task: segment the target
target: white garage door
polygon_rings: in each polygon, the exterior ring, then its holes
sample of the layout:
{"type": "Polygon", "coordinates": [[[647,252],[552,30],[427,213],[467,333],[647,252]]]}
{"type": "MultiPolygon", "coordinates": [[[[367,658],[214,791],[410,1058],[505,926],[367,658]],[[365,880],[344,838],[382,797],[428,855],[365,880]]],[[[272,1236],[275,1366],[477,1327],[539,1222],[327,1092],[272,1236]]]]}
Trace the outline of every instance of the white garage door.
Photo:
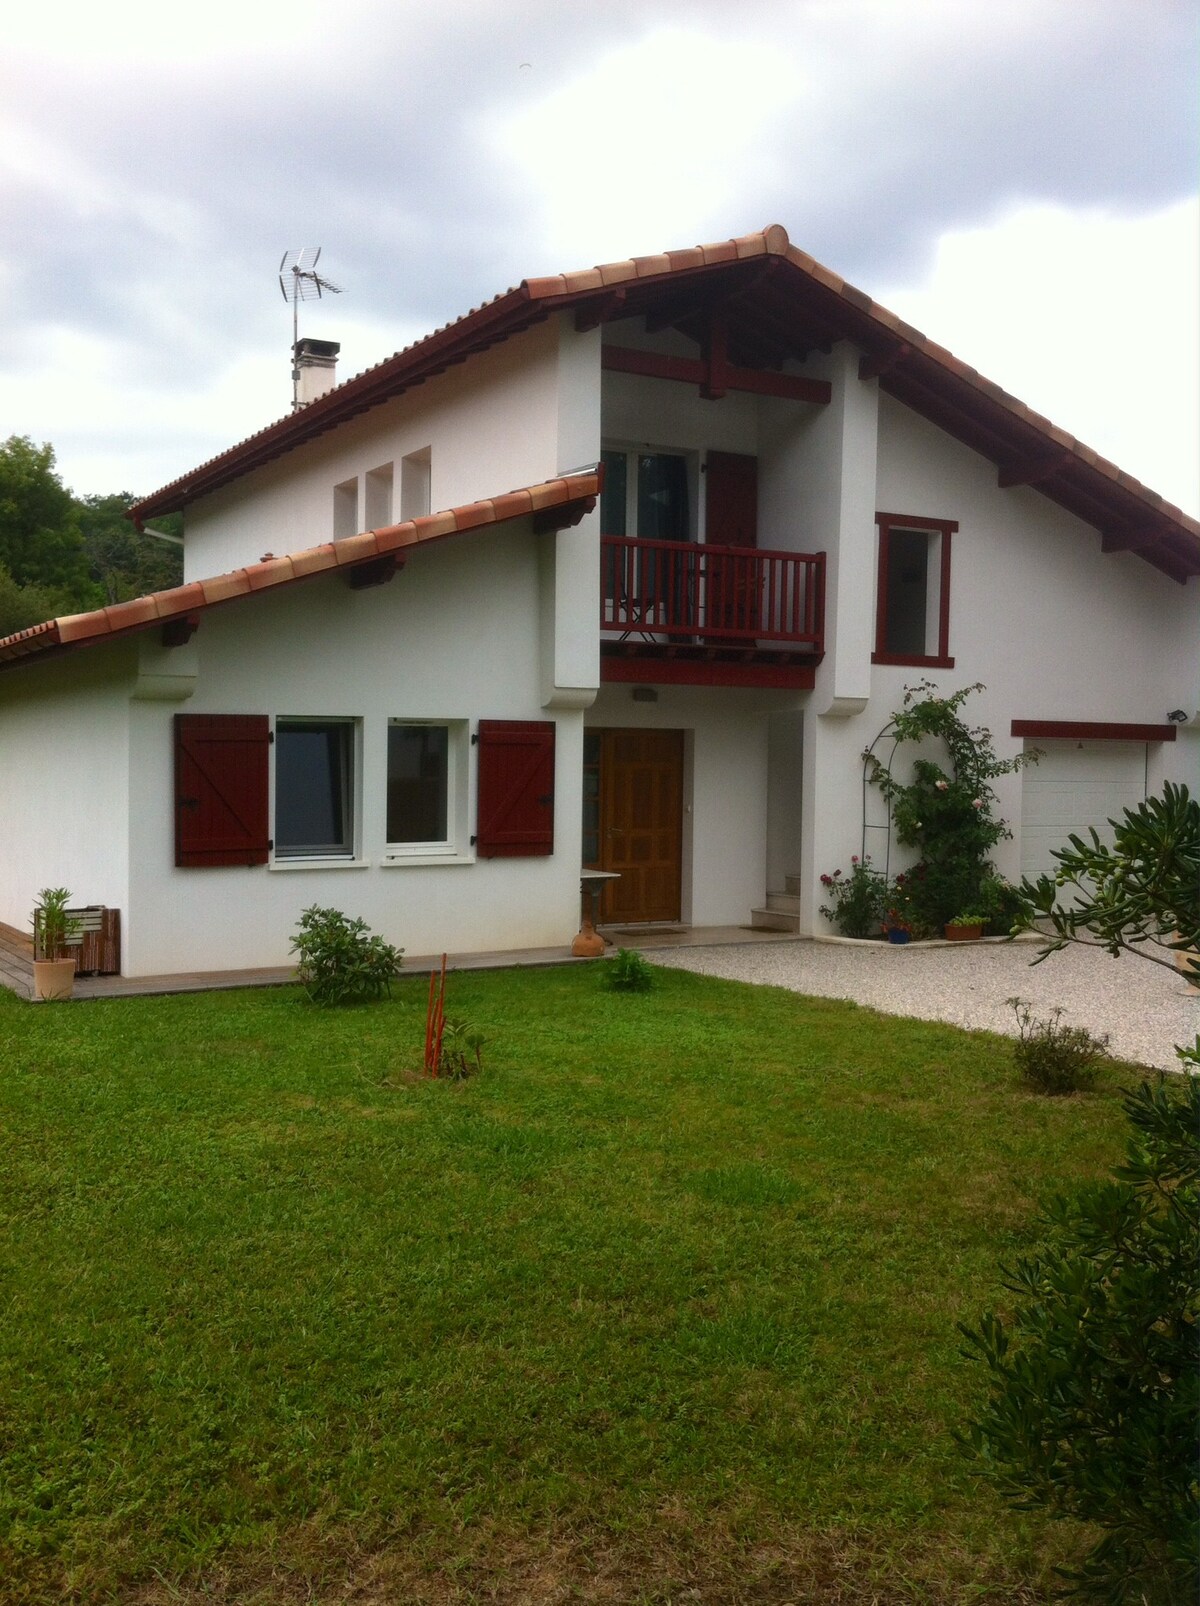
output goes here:
{"type": "Polygon", "coordinates": [[[1050,850],[1065,847],[1072,832],[1086,837],[1087,827],[1095,826],[1103,840],[1111,841],[1112,832],[1105,822],[1145,799],[1146,748],[1144,743],[1109,741],[1039,740],[1025,744],[1042,749],[1042,759],[1022,772],[1021,870],[1024,875],[1035,876],[1057,868],[1050,850]]]}

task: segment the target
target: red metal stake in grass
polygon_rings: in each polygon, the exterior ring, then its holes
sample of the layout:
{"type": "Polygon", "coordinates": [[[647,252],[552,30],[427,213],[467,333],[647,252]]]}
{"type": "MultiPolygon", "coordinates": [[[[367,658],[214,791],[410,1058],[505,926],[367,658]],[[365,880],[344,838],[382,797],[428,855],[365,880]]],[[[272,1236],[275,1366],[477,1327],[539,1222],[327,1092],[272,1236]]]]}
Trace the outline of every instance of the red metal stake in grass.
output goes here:
{"type": "Polygon", "coordinates": [[[424,1066],[426,1075],[437,1078],[440,1068],[445,1021],[444,1004],[446,977],[447,955],[443,953],[439,986],[437,973],[431,970],[427,1014],[424,1066]]]}

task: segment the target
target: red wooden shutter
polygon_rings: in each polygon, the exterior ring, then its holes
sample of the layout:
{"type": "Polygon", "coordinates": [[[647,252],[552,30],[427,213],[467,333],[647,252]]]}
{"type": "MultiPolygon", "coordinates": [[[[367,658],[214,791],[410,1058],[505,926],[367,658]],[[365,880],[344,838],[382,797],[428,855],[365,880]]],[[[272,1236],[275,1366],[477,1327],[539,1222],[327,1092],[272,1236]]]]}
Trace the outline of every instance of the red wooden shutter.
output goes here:
{"type": "Polygon", "coordinates": [[[758,466],[757,457],[709,450],[706,460],[706,541],[710,544],[755,548],[757,544],[757,498],[758,466]]]}
{"type": "Polygon", "coordinates": [[[267,716],[175,715],[175,864],[180,867],[266,864],[269,854],[268,793],[269,720],[267,716]]]}
{"type": "Polygon", "coordinates": [[[549,722],[480,721],[478,736],[478,814],[476,847],[481,858],[545,856],[553,853],[555,723],[549,722]]]}

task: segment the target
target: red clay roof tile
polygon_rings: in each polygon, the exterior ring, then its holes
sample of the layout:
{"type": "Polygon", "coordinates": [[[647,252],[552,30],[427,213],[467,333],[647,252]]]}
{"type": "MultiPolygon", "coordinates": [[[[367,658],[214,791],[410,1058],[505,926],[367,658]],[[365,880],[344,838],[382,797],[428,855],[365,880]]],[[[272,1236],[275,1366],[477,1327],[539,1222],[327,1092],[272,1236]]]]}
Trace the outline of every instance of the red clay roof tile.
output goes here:
{"type": "Polygon", "coordinates": [[[370,531],[247,566],[240,569],[88,613],[61,617],[0,639],[0,668],[13,667],[41,654],[70,646],[85,646],[191,614],[226,601],[283,586],[311,576],[353,566],[399,548],[432,542],[454,534],[524,517],[541,508],[593,505],[602,485],[602,473],[598,467],[375,531],[370,531]]]}
{"type": "Polygon", "coordinates": [[[129,512],[137,520],[175,510],[271,460],[491,344],[528,327],[553,307],[616,285],[669,285],[673,275],[713,269],[765,254],[782,257],[813,286],[834,299],[821,315],[835,326],[844,323],[846,338],[868,339],[874,330],[902,339],[912,350],[902,361],[920,361],[920,386],[905,403],[921,410],[921,392],[938,395],[938,408],[947,415],[990,428],[986,418],[973,413],[997,408],[1021,430],[1028,428],[1067,448],[1073,459],[1067,470],[1087,476],[1086,495],[1078,516],[1091,517],[1085,507],[1104,504],[1107,484],[1122,493],[1110,516],[1119,523],[1129,518],[1129,498],[1161,511],[1174,527],[1169,534],[1185,565],[1200,559],[1200,524],[1030,409],[794,245],[781,225],[773,224],[763,231],[734,239],[608,264],[568,274],[528,279],[337,387],[309,406],[274,423],[135,505],[129,512]]]}

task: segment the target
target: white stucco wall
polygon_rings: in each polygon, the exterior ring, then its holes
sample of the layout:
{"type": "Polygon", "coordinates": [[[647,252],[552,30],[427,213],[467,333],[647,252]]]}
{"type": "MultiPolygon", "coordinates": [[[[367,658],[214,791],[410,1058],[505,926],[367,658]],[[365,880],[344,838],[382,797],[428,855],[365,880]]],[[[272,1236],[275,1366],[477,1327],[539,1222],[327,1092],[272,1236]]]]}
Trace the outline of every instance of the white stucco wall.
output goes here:
{"type": "MultiPolygon", "coordinates": [[[[540,617],[542,703],[544,708],[582,708],[590,705],[599,682],[599,633],[589,625],[599,617],[600,547],[600,520],[598,508],[576,527],[541,536],[539,559],[541,568],[540,617]]],[[[579,333],[575,330],[573,314],[562,314],[557,323],[558,347],[555,378],[557,414],[557,471],[570,472],[598,462],[601,454],[601,379],[599,359],[600,329],[579,333]]]]}
{"type": "MultiPolygon", "coordinates": [[[[874,494],[876,510],[959,522],[953,537],[949,647],[954,669],[870,665],[870,695],[861,712],[844,719],[820,717],[823,665],[807,722],[805,752],[805,917],[810,929],[818,929],[819,873],[848,865],[862,845],[861,754],[900,704],[905,686],[927,678],[947,693],[979,680],[987,687],[964,708],[964,718],[991,729],[999,756],[1015,756],[1026,744],[1009,733],[1014,719],[1162,725],[1169,709],[1200,707],[1200,582],[1181,586],[1131,554],[1101,554],[1099,534],[1031,488],[999,489],[995,466],[885,395],[879,401],[878,465],[874,494]]],[[[1200,784],[1199,744],[1193,731],[1184,731],[1176,742],[1149,745],[1148,785],[1156,791],[1167,778],[1200,784]]],[[[993,855],[1003,873],[1016,877],[1020,865],[1021,776],[998,779],[999,811],[1016,834],[993,855]]],[[[860,604],[873,647],[876,552],[872,543],[860,604]]],[[[893,870],[905,861],[905,850],[893,850],[893,870]]],[[[880,855],[882,839],[872,834],[868,844],[880,855]]]]}
{"type": "Polygon", "coordinates": [[[386,464],[395,464],[394,522],[400,519],[399,482],[403,457],[430,449],[430,507],[443,510],[549,479],[564,465],[559,462],[560,411],[569,414],[572,404],[559,396],[559,325],[553,318],[433,378],[187,507],[185,515],[185,579],[210,576],[259,560],[268,550],[279,556],[333,539],[333,488],[355,477],[359,482],[357,529],[366,528],[364,475],[386,464]]]}
{"type": "MultiPolygon", "coordinates": [[[[537,632],[537,541],[527,526],[460,536],[415,553],[391,584],[354,592],[337,575],[213,612],[195,639],[199,658],[198,688],[182,711],[350,718],[360,722],[359,854],[353,864],[319,867],[285,863],[249,868],[175,869],[172,848],[170,712],[139,705],[130,736],[140,782],[132,832],[140,847],[131,870],[131,901],[140,916],[126,956],[130,973],[283,964],[301,911],[313,903],[340,907],[412,953],[568,944],[578,927],[582,749],[582,716],[570,710],[556,714],[555,854],[547,858],[475,860],[428,866],[386,863],[386,748],[388,719],[542,719],[537,632]]],[[[471,748],[466,791],[470,831],[475,819],[475,748],[471,748]]]]}
{"type": "Polygon", "coordinates": [[[128,906],[127,795],[130,783],[128,697],[136,661],[136,644],[126,641],[88,655],[0,673],[0,921],[26,931],[37,894],[46,886],[67,886],[76,904],[103,904],[125,910],[128,906]]]}

